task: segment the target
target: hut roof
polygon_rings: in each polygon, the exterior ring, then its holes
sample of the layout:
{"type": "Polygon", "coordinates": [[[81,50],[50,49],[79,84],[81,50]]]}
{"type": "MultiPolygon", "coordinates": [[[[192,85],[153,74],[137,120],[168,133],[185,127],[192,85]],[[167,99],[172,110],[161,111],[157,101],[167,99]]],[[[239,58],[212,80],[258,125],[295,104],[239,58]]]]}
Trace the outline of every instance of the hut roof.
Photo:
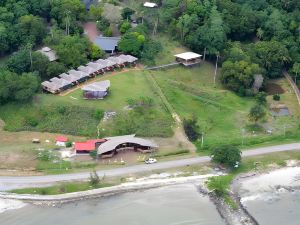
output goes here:
{"type": "Polygon", "coordinates": [[[125,62],[133,63],[134,62],[138,60],[137,58],[130,55],[126,55],[122,54],[118,57],[121,58],[124,60],[125,60],[125,62]]]}
{"type": "Polygon", "coordinates": [[[77,76],[72,75],[64,73],[62,74],[60,74],[59,77],[64,79],[72,83],[77,81],[78,80],[77,76]]]}
{"type": "Polygon", "coordinates": [[[48,58],[50,62],[57,60],[58,58],[55,51],[48,47],[44,47],[41,49],[36,51],[42,53],[44,55],[48,58]]]}
{"type": "Polygon", "coordinates": [[[144,7],[150,8],[154,8],[159,6],[155,3],[149,2],[145,2],[144,5],[144,7]]]}
{"type": "Polygon", "coordinates": [[[98,147],[97,153],[100,154],[102,154],[113,150],[118,146],[122,144],[129,143],[137,144],[143,146],[151,147],[152,148],[158,148],[158,145],[155,143],[153,141],[141,138],[135,137],[135,135],[127,135],[123,136],[120,136],[105,138],[107,141],[102,144],[98,147]]]}
{"type": "Polygon", "coordinates": [[[195,58],[200,58],[202,55],[192,52],[186,52],[179,54],[175,55],[175,57],[186,60],[197,59],[195,58]]]}
{"type": "Polygon", "coordinates": [[[119,42],[121,38],[119,37],[100,37],[100,36],[95,38],[94,43],[103,50],[106,51],[115,51],[116,47],[118,46],[118,42],[119,42]]]}
{"type": "Polygon", "coordinates": [[[76,69],[79,71],[81,71],[86,73],[90,75],[91,74],[92,74],[97,71],[95,68],[88,66],[80,66],[76,69]]]}
{"type": "Polygon", "coordinates": [[[96,82],[83,86],[82,89],[84,91],[100,91],[104,92],[107,91],[107,90],[110,86],[110,82],[109,80],[105,80],[105,81],[96,82]]]}

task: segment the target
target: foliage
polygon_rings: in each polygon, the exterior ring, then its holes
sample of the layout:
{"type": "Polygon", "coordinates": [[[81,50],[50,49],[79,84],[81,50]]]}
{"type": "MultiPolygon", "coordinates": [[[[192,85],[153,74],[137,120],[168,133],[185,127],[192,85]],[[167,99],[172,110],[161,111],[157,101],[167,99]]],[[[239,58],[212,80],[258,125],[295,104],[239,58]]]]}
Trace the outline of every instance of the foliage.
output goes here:
{"type": "Polygon", "coordinates": [[[254,79],[254,75],[260,72],[259,66],[257,64],[253,64],[249,63],[246,61],[238,61],[234,62],[230,61],[225,61],[222,66],[221,76],[220,78],[223,84],[228,88],[236,92],[239,92],[241,88],[246,89],[250,89],[252,86],[254,79]]]}
{"type": "Polygon", "coordinates": [[[260,92],[256,94],[255,99],[258,105],[266,105],[267,103],[267,99],[266,101],[267,94],[264,92],[260,92]]]}
{"type": "Polygon", "coordinates": [[[107,27],[104,31],[104,35],[107,37],[109,37],[113,36],[113,31],[111,26],[107,27]]]}
{"type": "Polygon", "coordinates": [[[122,22],[122,24],[120,25],[120,29],[119,29],[122,34],[126,33],[131,27],[131,23],[127,21],[126,21],[122,22]]]}
{"type": "Polygon", "coordinates": [[[104,58],[105,54],[105,51],[104,51],[97,46],[98,45],[93,44],[91,45],[90,54],[90,58],[94,60],[96,59],[103,58],[104,58]]]}
{"type": "Polygon", "coordinates": [[[68,148],[72,147],[72,141],[71,143],[70,141],[66,143],[66,147],[68,148]]]}
{"type": "Polygon", "coordinates": [[[103,17],[109,21],[109,22],[114,24],[119,23],[122,17],[121,16],[121,11],[119,6],[116,6],[111,4],[105,3],[104,6],[103,13],[103,17]]]}
{"type": "Polygon", "coordinates": [[[220,197],[224,197],[228,195],[228,193],[229,187],[232,181],[233,177],[232,175],[227,175],[223,176],[218,176],[209,178],[207,185],[209,190],[213,191],[220,197]]]}
{"type": "Polygon", "coordinates": [[[187,136],[190,141],[194,141],[198,140],[201,136],[200,128],[198,124],[196,123],[198,122],[196,117],[194,116],[190,119],[185,119],[183,120],[183,124],[184,130],[187,136]]]}
{"type": "Polygon", "coordinates": [[[130,20],[132,15],[136,12],[132,9],[128,7],[126,7],[122,9],[122,13],[121,14],[123,19],[126,20],[130,20]]]}
{"type": "Polygon", "coordinates": [[[90,151],[89,155],[94,159],[96,159],[97,155],[97,150],[92,150],[94,151],[90,151]]]}
{"type": "Polygon", "coordinates": [[[140,56],[143,45],[145,41],[145,36],[137,32],[128,32],[124,34],[121,39],[118,46],[119,50],[125,52],[123,53],[128,53],[133,55],[136,56],[140,56]]]}
{"type": "Polygon", "coordinates": [[[101,31],[103,31],[110,27],[110,22],[106,19],[102,17],[98,22],[97,20],[97,28],[101,31]]]}
{"type": "Polygon", "coordinates": [[[261,105],[257,105],[253,106],[250,110],[249,115],[248,113],[249,120],[254,122],[256,123],[266,115],[266,113],[264,109],[261,105]]]}
{"type": "Polygon", "coordinates": [[[92,19],[97,21],[101,19],[102,17],[103,11],[103,7],[100,5],[91,5],[89,11],[89,15],[92,19]]]}
{"type": "Polygon", "coordinates": [[[90,173],[90,176],[89,181],[91,185],[91,186],[95,187],[99,185],[101,181],[100,177],[99,176],[95,170],[94,171],[90,173]]]}
{"type": "Polygon", "coordinates": [[[31,73],[23,73],[22,75],[18,75],[15,73],[5,70],[1,70],[0,73],[0,105],[11,101],[24,102],[30,100],[39,87],[39,81],[36,75],[31,73]]]}
{"type": "Polygon", "coordinates": [[[55,159],[57,159],[57,157],[52,150],[41,150],[43,151],[38,151],[37,158],[42,161],[51,161],[55,159]]]}
{"type": "MultiPolygon", "coordinates": [[[[84,107],[68,105],[63,106],[51,105],[45,105],[41,106],[33,104],[22,105],[18,104],[7,104],[1,108],[0,116],[5,122],[5,129],[9,131],[20,131],[24,130],[31,131],[37,131],[58,133],[62,133],[74,135],[87,136],[92,137],[96,135],[97,131],[97,126],[99,123],[99,117],[95,118],[95,114],[98,109],[94,108],[84,107]],[[10,115],[14,115],[13,117],[10,115]]],[[[103,113],[100,114],[103,116],[103,113]]]]}
{"type": "Polygon", "coordinates": [[[230,145],[222,145],[215,147],[212,151],[212,160],[213,162],[222,164],[230,168],[235,168],[235,166],[239,164],[241,160],[241,152],[237,147],[230,145]]]}
{"type": "Polygon", "coordinates": [[[275,94],[274,96],[273,94],[273,100],[278,101],[280,101],[280,95],[279,94],[275,94]]]}

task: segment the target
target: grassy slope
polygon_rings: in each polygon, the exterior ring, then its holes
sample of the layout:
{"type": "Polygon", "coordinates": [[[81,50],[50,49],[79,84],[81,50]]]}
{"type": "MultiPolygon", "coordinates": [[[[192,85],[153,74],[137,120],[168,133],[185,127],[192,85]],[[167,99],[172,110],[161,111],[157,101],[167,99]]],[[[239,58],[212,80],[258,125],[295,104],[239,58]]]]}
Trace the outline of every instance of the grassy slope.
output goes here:
{"type": "MultiPolygon", "coordinates": [[[[201,128],[205,133],[205,145],[208,147],[218,144],[232,143],[233,144],[241,144],[241,129],[245,127],[249,122],[247,116],[250,108],[255,104],[253,99],[238,96],[231,92],[222,88],[221,84],[217,83],[215,88],[213,81],[213,75],[214,69],[211,64],[206,63],[192,69],[187,69],[180,67],[159,71],[153,73],[169,101],[177,112],[183,119],[192,116],[193,114],[197,116],[201,128]]],[[[276,139],[281,141],[290,137],[284,135],[283,125],[286,125],[287,134],[292,135],[298,130],[299,109],[295,107],[296,99],[293,92],[286,91],[282,96],[282,103],[286,104],[291,110],[293,116],[274,118],[269,115],[264,122],[274,129],[274,136],[269,136],[262,132],[254,135],[250,132],[246,133],[245,144],[250,145],[267,141],[276,141],[276,139]]],[[[283,78],[277,81],[287,91],[289,86],[283,78]]],[[[296,135],[291,138],[296,140],[296,135]]],[[[270,97],[268,97],[269,103],[271,102],[270,97]]]]}

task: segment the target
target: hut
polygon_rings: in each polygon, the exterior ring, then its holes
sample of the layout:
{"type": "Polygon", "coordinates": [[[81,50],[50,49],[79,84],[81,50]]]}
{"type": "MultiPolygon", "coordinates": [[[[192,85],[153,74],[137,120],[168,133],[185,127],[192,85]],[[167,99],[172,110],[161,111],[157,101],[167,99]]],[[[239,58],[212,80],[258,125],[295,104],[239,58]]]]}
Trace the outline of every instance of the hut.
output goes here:
{"type": "Polygon", "coordinates": [[[158,149],[158,145],[151,141],[146,139],[135,137],[134,133],[133,135],[118,136],[114,137],[105,138],[106,142],[102,143],[98,148],[97,153],[100,158],[106,158],[111,157],[116,154],[120,151],[128,150],[132,150],[144,153],[147,153],[152,152],[158,149]]]}
{"type": "Polygon", "coordinates": [[[66,147],[67,141],[68,143],[68,138],[64,136],[60,136],[55,138],[56,144],[57,146],[66,147]]]}
{"type": "Polygon", "coordinates": [[[110,85],[110,81],[109,80],[105,80],[105,81],[96,82],[86,85],[82,87],[83,93],[84,100],[85,99],[102,99],[108,94],[110,85]]]}
{"type": "Polygon", "coordinates": [[[176,61],[185,66],[191,66],[196,65],[201,63],[201,59],[202,55],[192,52],[186,52],[179,54],[175,55],[176,59],[176,61]]]}
{"type": "Polygon", "coordinates": [[[89,77],[89,74],[85,72],[81,71],[73,70],[72,70],[68,71],[69,76],[70,75],[74,75],[73,76],[77,77],[77,82],[80,82],[78,83],[86,81],[89,77]]]}
{"type": "Polygon", "coordinates": [[[39,52],[45,56],[47,57],[50,62],[56,61],[58,58],[55,51],[48,47],[44,47],[41,49],[36,51],[39,52]]]}
{"type": "Polygon", "coordinates": [[[150,2],[146,2],[142,5],[147,8],[154,8],[158,7],[157,3],[150,2]]]}
{"type": "Polygon", "coordinates": [[[95,38],[94,43],[95,44],[100,48],[106,52],[109,53],[113,54],[114,53],[117,51],[118,43],[121,39],[120,37],[103,37],[99,36],[95,38]]]}
{"type": "Polygon", "coordinates": [[[94,77],[96,74],[97,70],[95,68],[88,66],[80,66],[76,69],[79,71],[81,71],[87,73],[90,77],[94,77]]]}

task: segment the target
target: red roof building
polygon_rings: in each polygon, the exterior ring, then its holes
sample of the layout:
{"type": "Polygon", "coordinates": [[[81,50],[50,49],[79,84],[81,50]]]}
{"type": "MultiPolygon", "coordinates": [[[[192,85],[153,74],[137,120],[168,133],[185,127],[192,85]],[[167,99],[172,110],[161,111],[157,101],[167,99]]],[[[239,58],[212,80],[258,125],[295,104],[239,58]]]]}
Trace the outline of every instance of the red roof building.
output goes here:
{"type": "Polygon", "coordinates": [[[59,136],[58,137],[57,136],[55,140],[57,141],[55,142],[68,142],[68,138],[64,136],[59,136]]]}
{"type": "Polygon", "coordinates": [[[75,142],[75,146],[74,147],[77,153],[85,153],[96,150],[97,145],[105,142],[107,140],[105,139],[95,139],[93,140],[89,140],[85,142],[75,142]]]}

